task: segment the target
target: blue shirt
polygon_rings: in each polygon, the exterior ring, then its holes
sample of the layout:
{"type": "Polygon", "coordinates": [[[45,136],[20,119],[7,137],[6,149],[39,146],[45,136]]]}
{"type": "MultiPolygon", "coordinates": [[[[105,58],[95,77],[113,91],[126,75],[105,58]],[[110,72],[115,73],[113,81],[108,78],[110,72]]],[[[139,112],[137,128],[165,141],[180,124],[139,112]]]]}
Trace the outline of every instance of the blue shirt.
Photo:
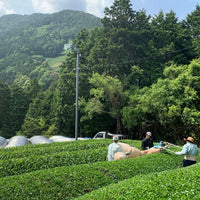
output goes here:
{"type": "Polygon", "coordinates": [[[114,159],[114,154],[117,152],[121,152],[121,148],[120,147],[117,143],[113,142],[113,143],[109,145],[108,150],[108,161],[113,161],[114,159]]]}
{"type": "Polygon", "coordinates": [[[180,152],[176,152],[177,155],[192,155],[196,156],[197,155],[199,150],[197,146],[198,145],[192,144],[194,143],[187,142],[183,147],[181,151],[180,152]]]}

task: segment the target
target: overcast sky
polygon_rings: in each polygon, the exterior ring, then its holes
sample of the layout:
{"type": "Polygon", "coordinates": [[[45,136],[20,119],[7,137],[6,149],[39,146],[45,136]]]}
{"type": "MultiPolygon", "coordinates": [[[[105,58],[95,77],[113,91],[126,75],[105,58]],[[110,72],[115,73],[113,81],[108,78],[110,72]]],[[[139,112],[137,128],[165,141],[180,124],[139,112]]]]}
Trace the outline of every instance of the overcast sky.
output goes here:
{"type": "MultiPolygon", "coordinates": [[[[22,14],[22,15],[26,14],[28,15],[34,13],[52,13],[67,9],[82,11],[95,15],[102,18],[104,15],[104,8],[109,7],[113,4],[114,0],[0,0],[0,16],[8,14],[22,14]]],[[[153,15],[157,15],[161,9],[166,13],[172,10],[175,12],[177,17],[181,20],[186,18],[187,14],[190,14],[195,8],[198,3],[200,6],[200,0],[130,0],[133,6],[133,10],[138,11],[145,8],[147,14],[153,15]]]]}

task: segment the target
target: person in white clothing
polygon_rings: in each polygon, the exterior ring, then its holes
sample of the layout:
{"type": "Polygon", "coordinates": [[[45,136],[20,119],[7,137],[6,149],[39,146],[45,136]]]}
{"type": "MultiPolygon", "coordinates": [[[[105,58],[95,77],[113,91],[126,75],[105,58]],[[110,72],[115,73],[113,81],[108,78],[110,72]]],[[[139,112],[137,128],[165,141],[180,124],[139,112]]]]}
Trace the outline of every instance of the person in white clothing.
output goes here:
{"type": "Polygon", "coordinates": [[[194,138],[190,137],[186,138],[188,139],[183,139],[187,142],[186,143],[183,147],[181,151],[177,152],[174,153],[177,155],[184,155],[183,163],[183,167],[186,167],[191,165],[196,164],[196,157],[198,154],[199,150],[197,146],[198,145],[193,144],[194,142],[194,138]]]}
{"type": "Polygon", "coordinates": [[[121,147],[117,144],[119,139],[118,140],[118,136],[113,136],[113,143],[108,146],[108,158],[107,156],[108,160],[109,161],[113,161],[114,159],[114,154],[117,152],[121,152],[121,147]]]}

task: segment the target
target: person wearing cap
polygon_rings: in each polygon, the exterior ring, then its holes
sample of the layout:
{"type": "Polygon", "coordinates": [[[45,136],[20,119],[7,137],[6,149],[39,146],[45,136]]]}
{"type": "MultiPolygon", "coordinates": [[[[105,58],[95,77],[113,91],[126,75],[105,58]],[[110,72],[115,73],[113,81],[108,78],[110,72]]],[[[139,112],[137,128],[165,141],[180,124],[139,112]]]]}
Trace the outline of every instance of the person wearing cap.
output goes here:
{"type": "Polygon", "coordinates": [[[142,144],[141,148],[142,150],[146,150],[153,147],[153,140],[151,138],[151,134],[152,136],[151,132],[147,132],[146,135],[146,137],[142,140],[142,144]]]}
{"type": "Polygon", "coordinates": [[[189,138],[183,139],[187,142],[186,143],[183,147],[181,151],[177,152],[174,153],[177,155],[185,155],[183,161],[183,167],[186,167],[192,165],[196,163],[196,157],[198,153],[199,150],[198,149],[197,145],[193,144],[194,143],[194,139],[191,137],[187,137],[189,138]]]}
{"type": "Polygon", "coordinates": [[[114,154],[117,152],[121,152],[121,149],[119,145],[117,144],[119,139],[118,140],[118,136],[113,136],[113,143],[111,143],[108,147],[108,156],[107,157],[108,161],[113,161],[114,159],[114,154]]]}

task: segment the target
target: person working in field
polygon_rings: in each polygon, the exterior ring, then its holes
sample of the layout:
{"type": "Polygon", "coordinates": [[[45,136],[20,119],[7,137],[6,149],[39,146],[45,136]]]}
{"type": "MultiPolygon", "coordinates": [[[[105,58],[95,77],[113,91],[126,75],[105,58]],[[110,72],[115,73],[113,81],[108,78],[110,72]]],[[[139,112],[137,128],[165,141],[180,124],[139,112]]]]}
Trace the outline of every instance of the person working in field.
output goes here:
{"type": "Polygon", "coordinates": [[[151,132],[147,132],[146,135],[146,137],[142,140],[142,144],[141,148],[142,150],[146,150],[153,147],[153,140],[151,138],[151,134],[152,136],[151,132]]]}
{"type": "Polygon", "coordinates": [[[114,154],[117,152],[121,152],[121,147],[117,144],[119,139],[118,140],[118,136],[113,136],[113,143],[108,146],[108,158],[107,156],[108,161],[113,161],[114,159],[114,154]]]}
{"type": "Polygon", "coordinates": [[[199,152],[197,145],[193,144],[194,143],[194,139],[192,137],[188,137],[186,140],[184,137],[184,139],[186,142],[186,144],[185,144],[180,152],[175,152],[176,155],[185,155],[183,161],[183,167],[186,167],[192,165],[196,163],[196,157],[198,154],[198,150],[199,152]]]}

